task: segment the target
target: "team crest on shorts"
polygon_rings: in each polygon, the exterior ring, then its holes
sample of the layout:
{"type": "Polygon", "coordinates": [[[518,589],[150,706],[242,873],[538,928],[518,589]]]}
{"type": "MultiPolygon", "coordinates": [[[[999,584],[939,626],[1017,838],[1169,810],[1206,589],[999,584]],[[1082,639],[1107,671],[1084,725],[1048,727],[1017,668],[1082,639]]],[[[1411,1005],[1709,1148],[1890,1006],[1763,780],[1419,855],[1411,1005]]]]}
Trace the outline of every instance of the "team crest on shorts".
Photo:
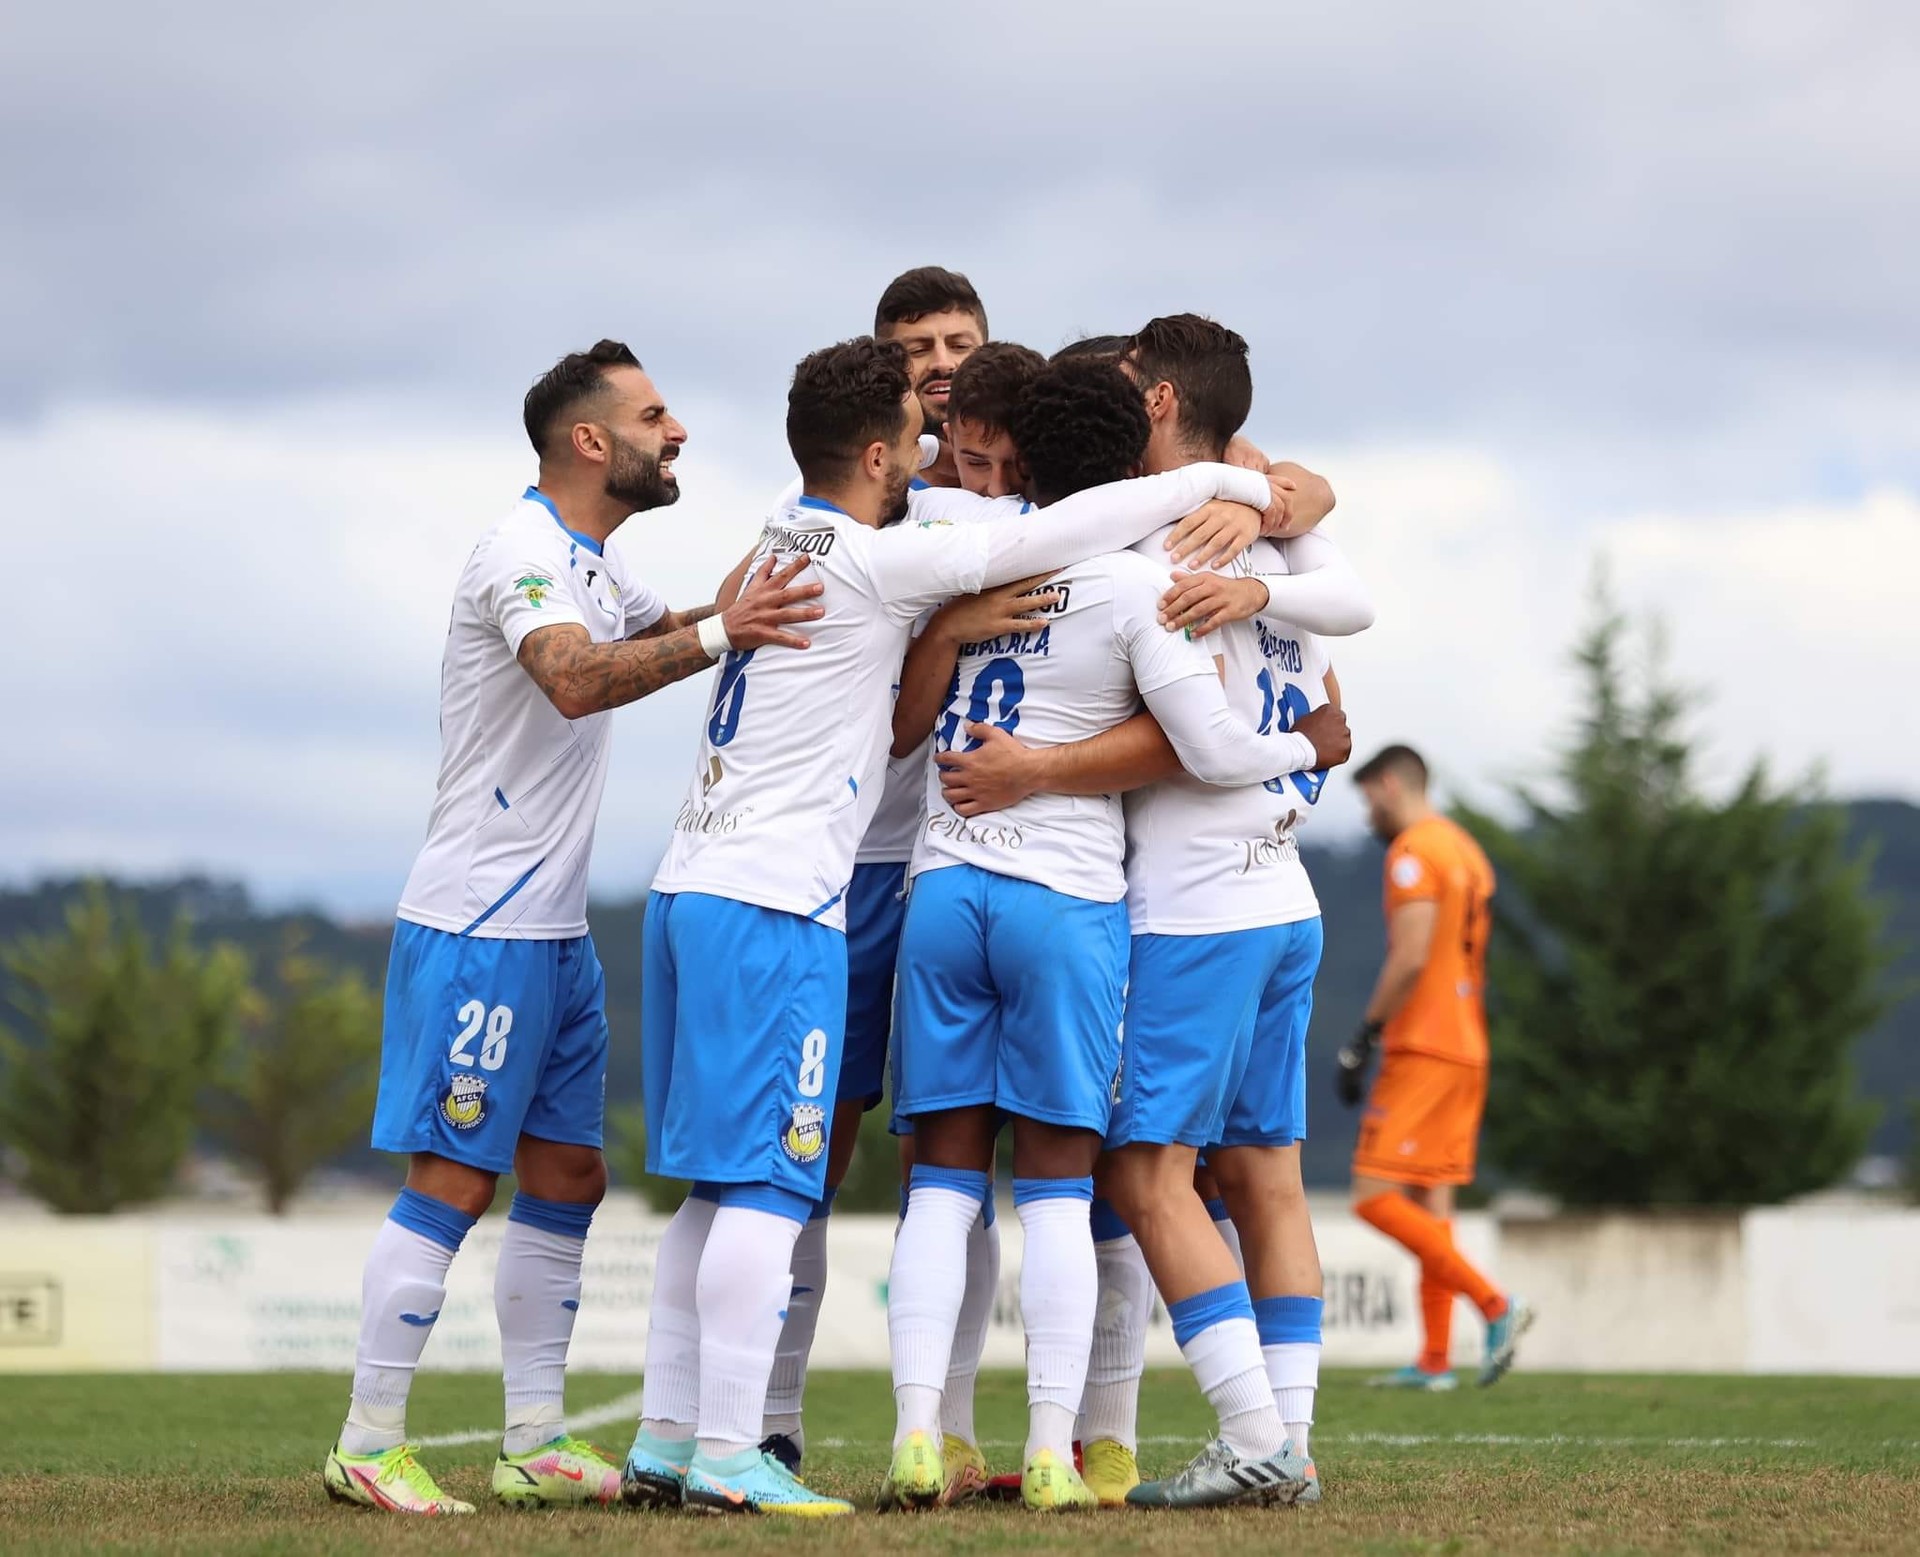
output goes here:
{"type": "Polygon", "coordinates": [[[802,1165],[810,1164],[820,1157],[826,1146],[825,1111],[821,1106],[807,1103],[796,1103],[793,1107],[791,1121],[781,1137],[782,1148],[790,1159],[802,1165]]]}
{"type": "Polygon", "coordinates": [[[446,1122],[456,1129],[465,1130],[478,1126],[485,1117],[484,1097],[487,1089],[487,1080],[476,1075],[462,1074],[451,1078],[449,1088],[440,1105],[440,1111],[446,1122]]]}

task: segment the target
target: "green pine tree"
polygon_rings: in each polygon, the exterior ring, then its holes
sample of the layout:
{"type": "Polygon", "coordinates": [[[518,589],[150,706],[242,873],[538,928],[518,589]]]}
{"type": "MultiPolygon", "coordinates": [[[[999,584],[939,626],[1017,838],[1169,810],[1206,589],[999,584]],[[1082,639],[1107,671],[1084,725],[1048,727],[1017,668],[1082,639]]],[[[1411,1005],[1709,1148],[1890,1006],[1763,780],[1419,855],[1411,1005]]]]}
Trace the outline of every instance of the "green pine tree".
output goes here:
{"type": "Polygon", "coordinates": [[[379,1000],[358,972],[338,970],[304,952],[298,934],[287,934],[267,990],[255,992],[247,1003],[241,1044],[236,1046],[215,1090],[211,1123],[226,1144],[260,1173],[270,1211],[281,1215],[311,1170],[367,1134],[377,1089],[382,1015],[379,1000]]]}
{"type": "Polygon", "coordinates": [[[1882,1010],[1881,910],[1865,894],[1867,860],[1848,854],[1842,815],[1819,800],[1812,783],[1780,789],[1756,763],[1726,800],[1707,799],[1695,785],[1684,719],[1689,698],[1669,681],[1656,635],[1644,657],[1631,654],[1627,623],[1601,586],[1595,623],[1576,652],[1587,700],[1575,737],[1559,758],[1555,796],[1518,790],[1523,820],[1512,828],[1471,810],[1460,815],[1490,854],[1500,879],[1489,973],[1494,1074],[1487,1126],[1492,1158],[1515,1177],[1572,1204],[1641,1205],[1769,1204],[1832,1184],[1858,1161],[1875,1113],[1856,1099],[1849,1054],[1882,1010]]]}
{"type": "Polygon", "coordinates": [[[4,953],[27,1034],[0,1031],[0,1134],[25,1162],[24,1187],[62,1213],[97,1213],[166,1195],[195,1134],[197,1096],[232,1041],[247,991],[247,960],[232,947],[195,948],[181,920],[158,952],[140,926],[133,906],[96,887],[68,911],[63,933],[23,937],[4,953]]]}

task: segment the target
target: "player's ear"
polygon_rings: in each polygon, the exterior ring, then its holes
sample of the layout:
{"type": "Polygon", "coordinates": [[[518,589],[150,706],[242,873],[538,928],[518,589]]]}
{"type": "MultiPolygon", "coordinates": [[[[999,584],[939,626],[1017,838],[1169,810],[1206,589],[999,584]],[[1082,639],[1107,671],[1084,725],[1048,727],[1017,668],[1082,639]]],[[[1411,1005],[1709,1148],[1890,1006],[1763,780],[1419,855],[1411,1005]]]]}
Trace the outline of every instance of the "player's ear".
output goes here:
{"type": "Polygon", "coordinates": [[[1173,415],[1177,408],[1177,395],[1173,385],[1168,380],[1155,383],[1146,393],[1145,400],[1151,422],[1159,422],[1173,415]]]}
{"type": "Polygon", "coordinates": [[[600,425],[589,422],[578,422],[571,428],[571,440],[576,453],[582,458],[592,462],[604,462],[608,456],[608,446],[604,429],[600,425]]]}
{"type": "Polygon", "coordinates": [[[867,446],[862,457],[862,468],[868,477],[875,480],[884,480],[889,470],[890,448],[885,441],[876,440],[867,446]]]}

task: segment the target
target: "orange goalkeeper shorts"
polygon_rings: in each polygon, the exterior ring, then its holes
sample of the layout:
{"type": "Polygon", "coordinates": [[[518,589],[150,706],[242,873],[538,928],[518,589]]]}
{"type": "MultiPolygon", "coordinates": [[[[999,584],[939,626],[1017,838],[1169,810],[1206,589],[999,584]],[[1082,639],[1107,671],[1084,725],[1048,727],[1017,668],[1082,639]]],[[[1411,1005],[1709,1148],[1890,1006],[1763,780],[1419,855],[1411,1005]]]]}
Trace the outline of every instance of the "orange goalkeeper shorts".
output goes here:
{"type": "Polygon", "coordinates": [[[1478,1136],[1487,1090],[1487,1069],[1415,1052],[1389,1051],[1371,1089],[1361,1123],[1353,1165],[1355,1175],[1414,1185],[1470,1184],[1474,1176],[1478,1136]]]}

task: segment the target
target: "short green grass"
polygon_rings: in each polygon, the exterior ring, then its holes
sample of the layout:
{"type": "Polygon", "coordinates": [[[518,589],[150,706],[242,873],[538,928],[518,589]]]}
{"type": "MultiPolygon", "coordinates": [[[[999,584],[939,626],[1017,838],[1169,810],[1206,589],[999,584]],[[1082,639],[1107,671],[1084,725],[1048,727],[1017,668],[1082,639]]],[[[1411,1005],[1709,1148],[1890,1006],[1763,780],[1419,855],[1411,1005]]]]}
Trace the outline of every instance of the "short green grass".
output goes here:
{"type": "MultiPolygon", "coordinates": [[[[842,1557],[909,1548],[939,1553],[1070,1551],[1224,1557],[1245,1553],[1920,1551],[1920,1382],[1817,1379],[1560,1377],[1519,1373],[1493,1391],[1410,1397],[1367,1390],[1358,1376],[1331,1375],[1322,1391],[1314,1449],[1327,1492],[1319,1509],[1039,1517],[983,1505],[912,1518],[863,1515],[822,1525],[613,1511],[513,1514],[486,1504],[487,1443],[429,1449],[423,1456],[449,1489],[483,1506],[472,1520],[415,1522],[332,1507],[321,1492],[319,1465],[345,1404],[346,1380],[317,1375],[9,1378],[0,1382],[0,1550],[9,1552],[350,1553],[834,1552],[842,1557]]],[[[891,1405],[883,1376],[819,1373],[811,1384],[809,1481],[870,1507],[884,1466],[891,1405]]],[[[1142,1397],[1143,1460],[1149,1474],[1173,1468],[1206,1434],[1209,1412],[1183,1373],[1154,1373],[1142,1397]]],[[[497,1383],[481,1376],[424,1374],[416,1390],[411,1426],[422,1436],[485,1428],[498,1420],[497,1383]]],[[[1012,1468],[1024,1419],[1020,1379],[1003,1373],[982,1379],[979,1425],[997,1469],[1012,1468]]],[[[580,1375],[571,1386],[572,1409],[587,1414],[636,1388],[632,1377],[580,1375]]],[[[618,1456],[631,1433],[625,1417],[588,1433],[618,1456]]]]}

